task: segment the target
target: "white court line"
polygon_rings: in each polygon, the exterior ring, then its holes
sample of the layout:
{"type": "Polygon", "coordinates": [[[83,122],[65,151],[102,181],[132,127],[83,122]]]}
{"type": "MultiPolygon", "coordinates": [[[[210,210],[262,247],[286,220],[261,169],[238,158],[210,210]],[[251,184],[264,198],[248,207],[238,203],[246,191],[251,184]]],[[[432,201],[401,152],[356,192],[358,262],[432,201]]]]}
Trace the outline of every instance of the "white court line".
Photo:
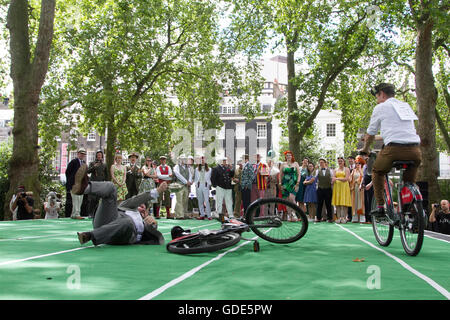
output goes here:
{"type": "MultiPolygon", "coordinates": [[[[199,271],[213,262],[220,260],[224,256],[229,253],[237,250],[251,241],[245,241],[245,242],[236,247],[233,248],[225,252],[220,254],[214,258],[206,262],[201,265],[194,268],[182,275],[172,280],[166,284],[159,288],[140,298],[137,300],[150,300],[154,298],[162,293],[168,289],[176,285],[192,276],[199,271]]],[[[255,237],[251,239],[254,240],[259,237],[255,237]]]]}
{"type": "Polygon", "coordinates": [[[42,255],[25,258],[14,260],[12,260],[4,262],[0,262],[0,267],[3,266],[16,263],[32,260],[47,257],[57,255],[65,253],[72,252],[76,251],[81,250],[92,247],[96,247],[93,245],[91,246],[81,247],[68,250],[60,251],[42,255]]]}
{"type": "Polygon", "coordinates": [[[334,224],[336,225],[354,236],[361,241],[365,243],[379,251],[383,253],[394,260],[398,263],[403,267],[418,277],[426,282],[450,301],[450,292],[448,291],[433,280],[415,269],[399,258],[384,250],[362,238],[353,232],[342,226],[338,224],[334,224]]]}
{"type": "MultiPolygon", "coordinates": [[[[88,248],[96,247],[96,246],[94,245],[90,245],[92,246],[81,247],[73,249],[56,252],[42,255],[34,256],[32,257],[19,259],[2,262],[0,262],[0,266],[17,263],[46,257],[71,252],[88,248]]],[[[193,229],[196,228],[200,228],[211,225],[212,224],[206,224],[208,225],[203,225],[195,227],[191,228],[193,229]]],[[[97,248],[98,247],[103,245],[102,243],[101,245],[97,245],[97,248]]],[[[171,233],[163,233],[167,235],[171,233]]],[[[3,239],[6,240],[10,240],[8,239],[3,239]]]]}
{"type": "Polygon", "coordinates": [[[66,233],[61,233],[49,235],[35,236],[30,236],[13,238],[5,239],[0,239],[0,242],[11,241],[17,241],[33,239],[45,238],[61,236],[62,235],[68,235],[67,231],[66,233]]]}
{"type": "Polygon", "coordinates": [[[432,239],[438,240],[443,242],[450,243],[450,240],[446,240],[449,239],[450,239],[450,236],[448,235],[435,232],[427,230],[425,230],[425,236],[432,239]],[[447,239],[444,239],[445,238],[447,239]]]}

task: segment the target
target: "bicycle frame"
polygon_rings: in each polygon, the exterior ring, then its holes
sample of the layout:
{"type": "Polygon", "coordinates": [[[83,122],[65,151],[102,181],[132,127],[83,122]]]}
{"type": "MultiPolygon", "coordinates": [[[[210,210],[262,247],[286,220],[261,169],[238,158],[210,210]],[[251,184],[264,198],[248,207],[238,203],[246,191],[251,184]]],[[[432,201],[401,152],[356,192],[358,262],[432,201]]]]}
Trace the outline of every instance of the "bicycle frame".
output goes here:
{"type": "MultiPolygon", "coordinates": [[[[387,209],[387,213],[386,215],[390,224],[394,224],[394,215],[399,215],[404,212],[408,212],[405,209],[405,205],[412,203],[414,199],[417,201],[423,201],[420,191],[416,185],[412,183],[405,183],[403,180],[403,173],[406,167],[402,167],[404,168],[400,168],[400,175],[399,180],[396,185],[397,189],[397,200],[398,198],[397,210],[395,210],[394,202],[392,196],[392,188],[389,182],[389,174],[385,174],[385,191],[384,196],[387,209]],[[392,211],[392,216],[388,215],[392,211]]],[[[400,228],[404,225],[400,224],[400,228]]]]}

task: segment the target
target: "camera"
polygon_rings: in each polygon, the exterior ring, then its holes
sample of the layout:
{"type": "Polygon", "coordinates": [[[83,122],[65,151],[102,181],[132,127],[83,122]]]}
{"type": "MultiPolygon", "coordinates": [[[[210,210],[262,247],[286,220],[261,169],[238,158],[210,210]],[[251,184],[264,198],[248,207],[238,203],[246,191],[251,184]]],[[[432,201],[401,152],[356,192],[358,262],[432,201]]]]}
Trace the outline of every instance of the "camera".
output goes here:
{"type": "Polygon", "coordinates": [[[433,204],[434,209],[435,208],[439,208],[441,206],[438,204],[433,204]]]}
{"type": "Polygon", "coordinates": [[[26,198],[27,194],[26,196],[26,192],[22,192],[21,194],[20,192],[20,196],[23,198],[26,198]]]}

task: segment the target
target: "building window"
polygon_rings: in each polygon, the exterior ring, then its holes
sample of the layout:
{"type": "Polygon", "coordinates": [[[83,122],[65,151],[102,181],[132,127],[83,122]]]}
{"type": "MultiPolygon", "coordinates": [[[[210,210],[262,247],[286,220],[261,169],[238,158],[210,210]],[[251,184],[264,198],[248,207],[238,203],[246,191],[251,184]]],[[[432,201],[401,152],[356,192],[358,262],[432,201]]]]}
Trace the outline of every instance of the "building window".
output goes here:
{"type": "Polygon", "coordinates": [[[272,108],[272,105],[270,104],[263,104],[262,107],[262,112],[271,112],[272,108]]]}
{"type": "Polygon", "coordinates": [[[73,159],[77,158],[77,151],[70,151],[70,156],[69,161],[73,160],[73,159]]]}
{"type": "Polygon", "coordinates": [[[95,151],[88,151],[87,154],[87,163],[90,163],[95,161],[96,153],[95,151]]]}
{"type": "Polygon", "coordinates": [[[59,174],[60,170],[61,157],[61,153],[60,151],[56,151],[55,158],[53,160],[53,167],[59,174]]]}
{"type": "Polygon", "coordinates": [[[267,124],[257,124],[257,138],[260,139],[266,139],[267,137],[267,124]]]}
{"type": "Polygon", "coordinates": [[[238,107],[231,105],[224,105],[220,107],[221,111],[221,114],[237,114],[239,110],[238,107]]]}
{"type": "Polygon", "coordinates": [[[96,141],[96,132],[94,131],[92,131],[88,133],[87,137],[87,141],[96,141]]]}
{"type": "Polygon", "coordinates": [[[327,124],[326,129],[326,136],[329,137],[335,137],[336,135],[336,124],[327,124]]]}
{"type": "Polygon", "coordinates": [[[244,122],[237,122],[236,125],[236,139],[245,139],[245,136],[246,132],[245,131],[246,127],[246,123],[244,122]]]}

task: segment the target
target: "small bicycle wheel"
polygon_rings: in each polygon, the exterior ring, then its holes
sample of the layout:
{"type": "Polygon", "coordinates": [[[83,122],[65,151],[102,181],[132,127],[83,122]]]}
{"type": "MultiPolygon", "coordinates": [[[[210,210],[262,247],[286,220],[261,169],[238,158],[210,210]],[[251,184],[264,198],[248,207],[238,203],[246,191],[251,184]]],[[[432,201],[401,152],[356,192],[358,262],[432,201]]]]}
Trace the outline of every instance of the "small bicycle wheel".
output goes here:
{"type": "MultiPolygon", "coordinates": [[[[381,246],[389,246],[393,238],[394,226],[389,223],[389,219],[385,216],[379,217],[372,215],[372,225],[374,234],[377,241],[381,246]]],[[[376,198],[373,198],[372,202],[371,211],[377,208],[376,198]]],[[[390,207],[385,204],[385,212],[388,212],[388,210],[391,210],[390,207]]]]}
{"type": "Polygon", "coordinates": [[[306,214],[295,204],[286,200],[278,198],[263,198],[257,200],[250,204],[245,214],[246,221],[252,231],[260,237],[270,242],[279,243],[290,243],[298,240],[306,234],[308,227],[308,220],[306,214]],[[278,209],[278,205],[283,205],[287,208],[287,213],[278,209]]]}
{"type": "Polygon", "coordinates": [[[169,252],[181,254],[190,254],[197,253],[212,252],[226,248],[231,246],[239,242],[241,237],[239,234],[231,232],[217,235],[210,235],[206,236],[197,234],[192,236],[188,236],[179,240],[175,239],[168,243],[166,247],[169,252]]]}
{"type": "Polygon", "coordinates": [[[408,255],[413,256],[417,255],[420,251],[423,243],[424,233],[425,220],[422,201],[418,201],[414,199],[407,207],[406,211],[401,213],[401,219],[400,236],[403,247],[405,251],[408,255]]]}

